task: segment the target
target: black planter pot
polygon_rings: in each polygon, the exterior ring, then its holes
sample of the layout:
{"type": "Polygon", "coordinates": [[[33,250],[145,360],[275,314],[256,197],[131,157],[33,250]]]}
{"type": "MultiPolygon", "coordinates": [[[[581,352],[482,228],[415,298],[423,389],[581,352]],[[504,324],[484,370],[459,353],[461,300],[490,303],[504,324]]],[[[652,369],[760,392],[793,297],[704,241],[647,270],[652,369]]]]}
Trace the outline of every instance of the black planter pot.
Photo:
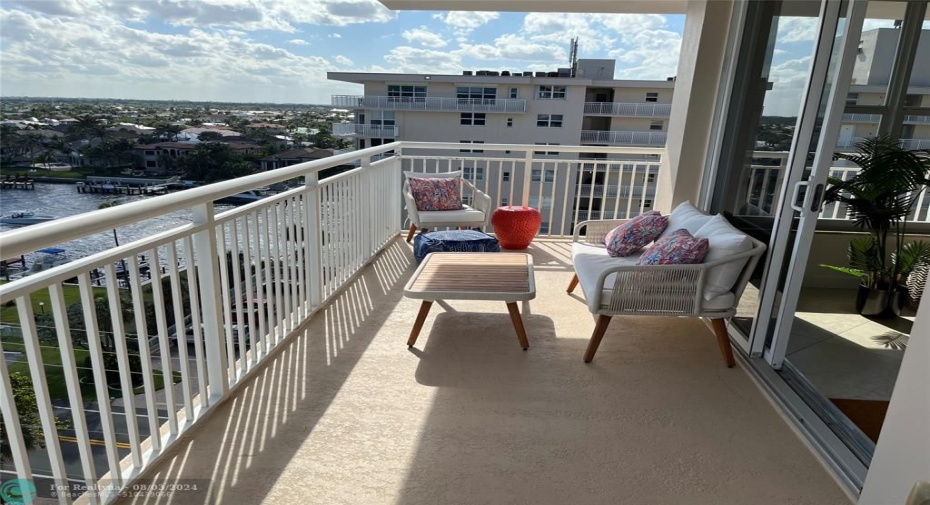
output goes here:
{"type": "Polygon", "coordinates": [[[887,288],[881,289],[872,288],[860,284],[858,288],[856,303],[856,308],[857,312],[866,317],[878,319],[892,319],[898,317],[907,299],[907,289],[903,286],[898,286],[893,290],[887,288]]]}

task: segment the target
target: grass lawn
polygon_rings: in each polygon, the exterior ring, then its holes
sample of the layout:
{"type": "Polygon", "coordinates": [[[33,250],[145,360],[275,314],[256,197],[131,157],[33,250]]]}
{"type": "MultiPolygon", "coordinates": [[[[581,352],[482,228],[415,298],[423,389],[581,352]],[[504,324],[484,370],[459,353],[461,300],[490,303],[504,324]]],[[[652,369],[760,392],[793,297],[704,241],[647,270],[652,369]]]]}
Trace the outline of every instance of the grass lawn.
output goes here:
{"type": "MultiPolygon", "coordinates": [[[[51,311],[50,295],[47,289],[42,289],[32,293],[30,296],[35,314],[42,314],[43,307],[38,304],[44,303],[44,311],[51,311]]],[[[17,307],[14,305],[0,307],[0,323],[19,325],[19,319],[17,307]]],[[[73,285],[63,285],[63,294],[65,301],[65,306],[67,307],[76,302],[80,302],[80,295],[78,287],[73,285]]],[[[92,289],[95,297],[106,295],[106,289],[101,287],[96,287],[92,289]]],[[[6,283],[6,281],[0,280],[0,284],[6,283]]]]}
{"type": "MultiPolygon", "coordinates": [[[[51,400],[67,400],[68,396],[60,350],[57,346],[47,342],[41,342],[41,353],[51,400]]],[[[23,353],[20,359],[7,365],[10,373],[19,372],[31,378],[23,340],[15,337],[8,339],[4,338],[3,347],[6,352],[10,351],[23,353]]],[[[81,390],[83,401],[88,402],[96,400],[96,389],[92,381],[82,381],[81,390]]],[[[79,347],[75,347],[74,352],[80,376],[84,375],[80,371],[89,356],[89,351],[79,347]]],[[[164,376],[160,370],[155,370],[153,374],[155,389],[160,390],[164,388],[164,376]]],[[[122,397],[122,390],[111,389],[109,394],[112,399],[122,397]]],[[[144,387],[140,385],[134,389],[134,394],[144,394],[144,387]]],[[[174,372],[174,383],[180,382],[182,375],[178,372],[174,372]]]]}

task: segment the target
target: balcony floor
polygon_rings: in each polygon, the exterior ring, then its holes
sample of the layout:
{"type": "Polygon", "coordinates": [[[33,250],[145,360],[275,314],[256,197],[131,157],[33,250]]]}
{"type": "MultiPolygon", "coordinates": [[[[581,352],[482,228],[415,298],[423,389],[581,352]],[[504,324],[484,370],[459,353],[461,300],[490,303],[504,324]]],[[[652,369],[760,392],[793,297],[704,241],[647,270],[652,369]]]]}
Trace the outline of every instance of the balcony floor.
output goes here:
{"type": "Polygon", "coordinates": [[[581,357],[595,322],[581,298],[564,293],[571,271],[568,241],[538,239],[530,249],[535,259],[538,297],[522,309],[531,349],[521,351],[503,302],[454,302],[435,304],[414,350],[404,345],[420,302],[403,298],[403,287],[413,271],[411,247],[398,239],[333,303],[310,320],[274,358],[167,455],[148,475],[156,484],[199,483],[200,491],[176,491],[156,503],[397,504],[487,503],[578,504],[590,503],[789,504],[849,504],[847,497],[740,368],[725,368],[711,332],[700,320],[644,317],[614,318],[594,363],[583,364],[581,357]]]}

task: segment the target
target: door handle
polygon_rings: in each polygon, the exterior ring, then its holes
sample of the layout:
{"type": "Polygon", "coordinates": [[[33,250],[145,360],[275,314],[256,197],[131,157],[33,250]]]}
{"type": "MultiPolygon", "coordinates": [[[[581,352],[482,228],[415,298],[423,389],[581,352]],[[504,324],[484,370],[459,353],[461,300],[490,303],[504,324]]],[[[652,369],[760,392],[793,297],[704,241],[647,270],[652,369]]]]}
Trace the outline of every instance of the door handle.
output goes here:
{"type": "MultiPolygon", "coordinates": [[[[793,191],[792,197],[790,201],[790,206],[796,211],[800,213],[805,213],[803,198],[801,202],[798,202],[799,194],[802,187],[809,187],[809,181],[800,181],[795,184],[793,191]]],[[[804,197],[806,200],[807,193],[805,193],[804,197]]]]}

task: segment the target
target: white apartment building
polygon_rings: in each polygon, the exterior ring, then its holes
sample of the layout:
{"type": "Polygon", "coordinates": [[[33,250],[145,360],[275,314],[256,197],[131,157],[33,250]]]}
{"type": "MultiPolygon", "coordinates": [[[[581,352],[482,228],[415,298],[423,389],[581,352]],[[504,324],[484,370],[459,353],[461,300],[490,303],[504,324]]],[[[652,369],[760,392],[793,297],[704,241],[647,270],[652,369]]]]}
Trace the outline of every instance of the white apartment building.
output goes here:
{"type": "MultiPolygon", "coordinates": [[[[336,95],[332,97],[332,106],[354,110],[355,122],[333,124],[334,135],[354,138],[358,150],[399,140],[484,144],[575,145],[641,147],[664,147],[675,80],[614,80],[615,61],[599,59],[579,59],[573,68],[562,68],[552,72],[465,71],[460,75],[362,73],[329,72],[329,79],[364,85],[363,96],[336,95]]],[[[621,157],[614,155],[610,159],[627,159],[627,163],[582,162],[575,179],[564,183],[581,185],[574,206],[583,208],[579,218],[598,217],[601,209],[616,206],[619,199],[638,198],[633,207],[639,210],[652,208],[659,160],[656,155],[633,154],[621,157]],[[596,195],[590,190],[593,184],[606,188],[596,195]]],[[[497,158],[512,158],[524,155],[505,151],[490,152],[478,148],[462,150],[460,168],[480,187],[506,196],[511,174],[504,172],[497,180],[485,181],[483,177],[491,172],[487,155],[497,158]]],[[[536,160],[563,160],[583,158],[606,159],[607,155],[580,155],[541,148],[533,153],[536,160]]],[[[542,162],[534,164],[533,193],[546,193],[538,185],[556,184],[542,162]]],[[[530,205],[541,209],[544,215],[554,204],[561,215],[562,205],[543,196],[531,198],[530,205]]],[[[437,154],[421,150],[424,156],[437,154]]],[[[550,225],[544,220],[544,230],[550,225]]]]}

